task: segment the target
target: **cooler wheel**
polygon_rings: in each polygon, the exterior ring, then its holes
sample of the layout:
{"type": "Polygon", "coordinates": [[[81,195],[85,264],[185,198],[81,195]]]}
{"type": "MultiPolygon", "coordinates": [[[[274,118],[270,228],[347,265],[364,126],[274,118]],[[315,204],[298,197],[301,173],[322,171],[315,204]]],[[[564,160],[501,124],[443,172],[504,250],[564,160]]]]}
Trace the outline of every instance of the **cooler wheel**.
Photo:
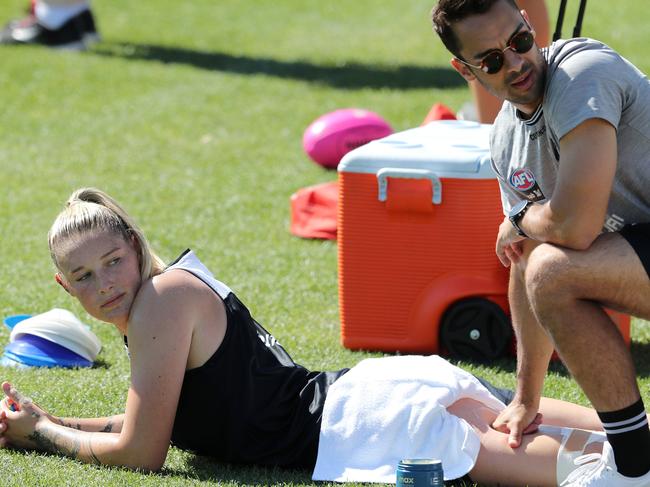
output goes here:
{"type": "Polygon", "coordinates": [[[468,298],[456,302],[445,311],[440,324],[440,342],[449,355],[454,358],[487,361],[493,360],[505,354],[511,341],[512,331],[510,320],[500,306],[486,298],[468,298]]]}

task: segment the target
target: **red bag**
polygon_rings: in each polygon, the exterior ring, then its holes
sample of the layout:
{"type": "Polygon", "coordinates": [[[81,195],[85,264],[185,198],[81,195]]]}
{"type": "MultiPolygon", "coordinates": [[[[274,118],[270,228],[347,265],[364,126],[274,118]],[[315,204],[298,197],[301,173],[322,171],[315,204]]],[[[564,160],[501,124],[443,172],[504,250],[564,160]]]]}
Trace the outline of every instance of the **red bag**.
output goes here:
{"type": "Polygon", "coordinates": [[[333,181],[303,188],[292,195],[290,200],[291,208],[291,216],[290,233],[303,238],[312,238],[336,240],[337,234],[338,181],[333,181]]]}
{"type": "Polygon", "coordinates": [[[441,103],[435,103],[431,108],[421,125],[424,125],[432,121],[439,120],[456,120],[457,118],[453,111],[443,104],[441,103]]]}

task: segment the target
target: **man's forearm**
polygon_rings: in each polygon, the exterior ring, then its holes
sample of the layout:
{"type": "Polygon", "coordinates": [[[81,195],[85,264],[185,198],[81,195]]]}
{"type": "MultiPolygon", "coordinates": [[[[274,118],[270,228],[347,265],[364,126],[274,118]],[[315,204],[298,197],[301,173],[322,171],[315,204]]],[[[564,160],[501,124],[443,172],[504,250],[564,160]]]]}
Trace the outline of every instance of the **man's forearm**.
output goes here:
{"type": "Polygon", "coordinates": [[[550,358],[553,352],[553,345],[545,330],[539,325],[533,313],[525,291],[522,272],[519,266],[512,266],[509,288],[509,296],[513,327],[517,341],[517,384],[515,398],[526,405],[537,407],[540,399],[544,381],[550,358]]]}
{"type": "Polygon", "coordinates": [[[550,243],[577,250],[587,249],[601,232],[604,216],[599,220],[600,224],[596,223],[574,212],[558,211],[551,200],[543,204],[531,206],[518,224],[529,238],[542,242],[550,243]]]}
{"type": "Polygon", "coordinates": [[[515,397],[524,404],[537,407],[542,394],[543,385],[549,362],[553,349],[552,343],[544,331],[535,322],[535,326],[523,325],[514,325],[517,338],[517,385],[515,393],[515,397]]]}

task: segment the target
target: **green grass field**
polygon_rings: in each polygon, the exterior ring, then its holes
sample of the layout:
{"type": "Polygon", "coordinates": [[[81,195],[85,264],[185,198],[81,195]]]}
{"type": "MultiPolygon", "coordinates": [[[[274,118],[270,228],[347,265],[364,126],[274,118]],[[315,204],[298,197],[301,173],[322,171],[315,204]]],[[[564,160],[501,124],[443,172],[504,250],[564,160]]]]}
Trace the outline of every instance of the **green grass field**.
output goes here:
{"type": "MultiPolygon", "coordinates": [[[[448,65],[449,56],[431,31],[428,15],[434,0],[245,1],[97,0],[94,5],[103,41],[87,53],[78,54],[23,47],[1,47],[0,93],[3,121],[0,131],[0,246],[1,316],[42,312],[56,306],[70,309],[88,322],[105,346],[92,370],[0,370],[1,379],[11,380],[54,414],[73,416],[109,415],[121,412],[129,382],[128,362],[116,330],[92,320],[54,284],[45,233],[70,192],[80,186],[98,186],[116,197],[138,219],[158,253],[169,261],[188,246],[248,304],[254,316],[278,338],[298,362],[312,369],[337,369],[380,354],[348,351],[339,344],[336,243],[297,239],[289,234],[289,196],[299,188],[337,178],[309,161],[301,147],[302,132],[311,121],[325,112],[344,107],[363,107],[380,113],[399,131],[419,125],[433,103],[442,101],[456,111],[471,97],[464,82],[448,65]]],[[[116,486],[121,485],[311,485],[309,473],[226,466],[171,449],[164,470],[158,474],[141,474],[119,469],[99,468],[52,456],[0,450],[2,485],[42,485],[116,486]]],[[[605,41],[648,73],[650,60],[647,56],[646,4],[641,0],[589,2],[582,33],[605,41]]],[[[648,404],[650,328],[644,322],[634,321],[632,349],[644,398],[648,404]]],[[[554,365],[546,383],[545,394],[586,404],[585,398],[561,366],[554,365]]],[[[514,359],[505,359],[490,366],[459,364],[503,386],[514,386],[514,359]]],[[[4,0],[0,5],[0,20],[21,16],[26,0],[4,0]]],[[[576,13],[568,12],[564,32],[569,34],[576,13]]],[[[559,0],[549,1],[553,25],[559,0]]],[[[8,331],[0,328],[0,344],[8,342],[8,331]]]]}

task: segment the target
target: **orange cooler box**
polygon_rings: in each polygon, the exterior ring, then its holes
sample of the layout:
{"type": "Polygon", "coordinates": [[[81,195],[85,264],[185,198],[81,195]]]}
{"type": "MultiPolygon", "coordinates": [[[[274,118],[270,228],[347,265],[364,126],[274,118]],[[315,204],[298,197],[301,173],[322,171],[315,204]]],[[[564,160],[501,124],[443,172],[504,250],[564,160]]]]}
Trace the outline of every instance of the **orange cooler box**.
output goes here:
{"type": "MultiPolygon", "coordinates": [[[[503,219],[498,184],[490,165],[488,142],[489,126],[465,121],[437,121],[371,142],[348,153],[338,166],[339,176],[338,238],[339,242],[339,291],[342,343],[346,348],[419,353],[450,353],[470,358],[492,359],[511,349],[511,332],[507,300],[508,270],[500,264],[494,250],[498,227],[503,219]]],[[[622,317],[621,331],[629,342],[629,317],[622,317]]]]}

